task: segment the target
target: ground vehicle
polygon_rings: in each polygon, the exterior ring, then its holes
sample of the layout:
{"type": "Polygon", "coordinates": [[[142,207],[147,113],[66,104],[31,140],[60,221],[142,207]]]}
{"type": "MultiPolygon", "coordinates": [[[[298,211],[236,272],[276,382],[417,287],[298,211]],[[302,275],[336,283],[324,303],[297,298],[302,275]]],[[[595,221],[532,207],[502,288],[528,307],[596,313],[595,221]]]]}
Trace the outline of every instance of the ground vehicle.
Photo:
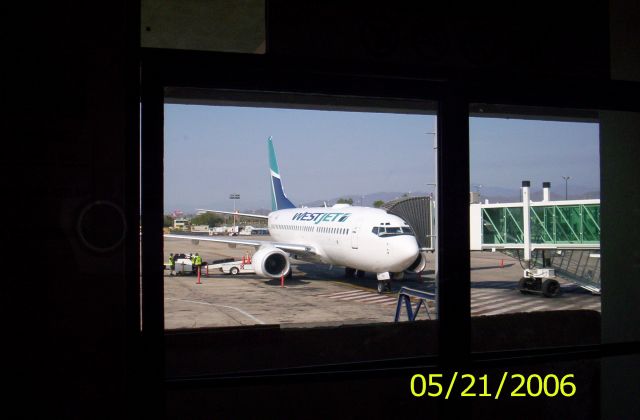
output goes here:
{"type": "MultiPolygon", "coordinates": [[[[192,254],[187,254],[182,253],[182,254],[174,254],[175,275],[185,275],[196,274],[196,271],[191,260],[192,254]]],[[[170,270],[170,266],[169,262],[164,262],[164,270],[170,270]]],[[[202,267],[206,266],[208,262],[202,261],[202,267]]]]}
{"type": "Polygon", "coordinates": [[[209,275],[217,270],[225,274],[229,274],[236,275],[242,273],[256,273],[251,263],[248,263],[243,260],[234,261],[229,261],[211,264],[207,266],[209,275]]]}

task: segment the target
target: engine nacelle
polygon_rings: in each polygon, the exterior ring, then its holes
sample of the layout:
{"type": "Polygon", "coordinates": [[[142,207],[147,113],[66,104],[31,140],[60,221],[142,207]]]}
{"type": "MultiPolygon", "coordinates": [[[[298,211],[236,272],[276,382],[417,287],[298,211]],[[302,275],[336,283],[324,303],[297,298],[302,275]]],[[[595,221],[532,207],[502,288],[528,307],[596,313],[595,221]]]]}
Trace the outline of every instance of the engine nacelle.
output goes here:
{"type": "Polygon", "coordinates": [[[421,251],[418,255],[415,261],[405,270],[406,272],[419,273],[425,270],[427,263],[427,255],[426,251],[421,251]]]}
{"type": "Polygon", "coordinates": [[[274,278],[279,278],[286,275],[290,269],[290,265],[288,255],[283,251],[274,247],[266,247],[258,250],[252,257],[252,265],[258,275],[263,277],[274,278]]]}

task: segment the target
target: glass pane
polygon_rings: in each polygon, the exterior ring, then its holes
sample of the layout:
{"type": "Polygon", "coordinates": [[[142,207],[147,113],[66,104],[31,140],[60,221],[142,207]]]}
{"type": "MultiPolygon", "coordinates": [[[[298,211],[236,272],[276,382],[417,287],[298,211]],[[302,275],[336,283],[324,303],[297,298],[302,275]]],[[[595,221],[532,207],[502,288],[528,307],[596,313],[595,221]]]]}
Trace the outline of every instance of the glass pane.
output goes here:
{"type": "MultiPolygon", "coordinates": [[[[276,324],[288,327],[394,322],[400,288],[406,287],[431,293],[427,308],[421,305],[416,320],[435,319],[435,288],[432,259],[423,245],[428,241],[429,230],[420,225],[410,228],[402,216],[404,207],[428,209],[434,177],[433,133],[435,121],[432,104],[421,113],[342,112],[299,109],[165,104],[165,234],[165,316],[166,329],[276,324]],[[372,165],[382,153],[385,162],[372,165]]],[[[417,214],[425,226],[431,222],[428,212],[417,214]]],[[[402,306],[401,320],[407,320],[406,306],[402,306]]],[[[413,313],[418,301],[411,299],[413,313]]]]}
{"type": "Polygon", "coordinates": [[[471,234],[471,316],[511,315],[491,320],[510,340],[490,340],[475,343],[475,350],[483,350],[598,342],[600,302],[600,183],[599,126],[596,112],[563,110],[552,110],[519,108],[511,115],[506,105],[471,104],[470,125],[470,184],[472,188],[470,208],[471,234]],[[563,334],[560,328],[548,327],[548,340],[537,337],[526,337],[525,330],[514,325],[524,322],[532,332],[542,318],[531,316],[534,312],[553,312],[547,321],[557,325],[572,323],[576,328],[563,334]],[[582,314],[554,312],[564,310],[586,310],[582,314]],[[589,311],[596,313],[596,317],[589,316],[589,311]],[[500,112],[485,112],[492,109],[500,112]]]}

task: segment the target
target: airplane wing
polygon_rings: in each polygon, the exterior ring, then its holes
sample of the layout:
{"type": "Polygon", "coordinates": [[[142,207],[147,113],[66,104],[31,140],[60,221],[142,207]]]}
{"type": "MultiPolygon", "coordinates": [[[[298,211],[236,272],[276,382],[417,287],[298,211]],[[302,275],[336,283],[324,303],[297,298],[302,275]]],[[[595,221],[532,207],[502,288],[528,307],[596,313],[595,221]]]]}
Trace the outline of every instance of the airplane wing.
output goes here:
{"type": "Polygon", "coordinates": [[[252,246],[257,249],[263,246],[272,246],[287,252],[304,254],[317,255],[315,248],[311,246],[302,244],[293,244],[269,241],[249,240],[237,239],[217,238],[205,236],[194,236],[170,234],[165,234],[164,238],[181,239],[225,243],[232,247],[236,247],[237,245],[252,246]]]}
{"type": "Polygon", "coordinates": [[[249,217],[261,219],[268,219],[268,215],[253,214],[243,213],[224,211],[205,209],[197,209],[197,214],[201,214],[209,212],[211,213],[215,213],[232,215],[249,217]]]}

